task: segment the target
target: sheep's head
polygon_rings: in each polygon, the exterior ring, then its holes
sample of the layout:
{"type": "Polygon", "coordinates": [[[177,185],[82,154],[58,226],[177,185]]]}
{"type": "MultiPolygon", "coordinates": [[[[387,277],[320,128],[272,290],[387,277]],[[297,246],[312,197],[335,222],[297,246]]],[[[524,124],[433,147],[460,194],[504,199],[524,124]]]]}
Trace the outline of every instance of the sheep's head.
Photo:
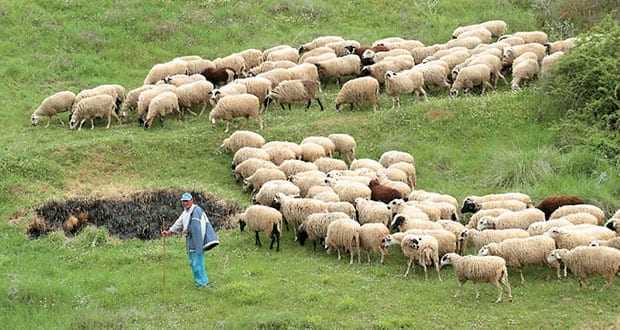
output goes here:
{"type": "Polygon", "coordinates": [[[406,243],[410,248],[414,249],[418,249],[419,245],[421,241],[419,237],[414,236],[410,236],[405,239],[406,243]]]}
{"type": "Polygon", "coordinates": [[[465,199],[463,203],[463,205],[461,211],[462,214],[467,213],[473,213],[478,211],[478,207],[474,201],[470,199],[465,199]]]}
{"type": "Polygon", "coordinates": [[[239,224],[240,232],[243,232],[245,227],[246,227],[246,223],[244,219],[241,217],[240,216],[238,220],[239,224]]]}
{"type": "Polygon", "coordinates": [[[589,246],[594,247],[600,246],[600,241],[596,240],[592,240],[589,244],[589,246]]]}
{"type": "Polygon", "coordinates": [[[77,128],[78,124],[78,123],[77,119],[73,118],[72,117],[69,123],[69,128],[72,129],[72,130],[77,128]]]}
{"type": "Polygon", "coordinates": [[[459,233],[457,240],[462,242],[467,240],[469,236],[469,229],[466,229],[462,231],[459,233]]]}
{"type": "Polygon", "coordinates": [[[144,119],[143,117],[139,117],[138,120],[139,125],[140,127],[144,127],[145,123],[144,119]]]}
{"type": "Polygon", "coordinates": [[[618,228],[617,221],[616,219],[611,219],[605,224],[605,228],[606,227],[611,230],[617,232],[619,232],[618,228]]]}
{"type": "Polygon", "coordinates": [[[298,228],[296,234],[296,238],[299,242],[302,247],[308,238],[309,237],[306,229],[306,225],[302,223],[298,228]]]}
{"type": "Polygon", "coordinates": [[[250,187],[253,185],[246,179],[243,180],[243,185],[242,189],[245,193],[246,192],[250,189],[250,187]]]}
{"type": "Polygon", "coordinates": [[[372,188],[377,186],[380,185],[379,180],[377,179],[373,179],[369,182],[369,186],[372,190],[372,188]]]}
{"type": "Polygon", "coordinates": [[[391,71],[387,71],[384,76],[385,80],[388,80],[393,78],[398,75],[395,72],[391,71]]]}
{"type": "Polygon", "coordinates": [[[360,72],[360,76],[367,76],[371,75],[371,71],[372,71],[370,66],[368,65],[367,65],[363,67],[360,72]]]}
{"type": "Polygon", "coordinates": [[[348,45],[344,47],[345,49],[345,55],[347,55],[354,54],[356,49],[357,48],[353,45],[348,45]]]}
{"type": "Polygon", "coordinates": [[[393,239],[392,235],[387,235],[381,239],[380,248],[385,251],[387,252],[389,246],[396,244],[393,242],[395,242],[394,237],[393,239]]]}
{"type": "Polygon", "coordinates": [[[390,230],[393,232],[395,232],[399,230],[400,226],[404,223],[406,219],[404,215],[398,214],[396,215],[395,215],[390,226],[390,230]]]}
{"type": "Polygon", "coordinates": [[[393,212],[394,213],[398,212],[401,206],[405,204],[405,201],[402,199],[394,199],[387,204],[387,208],[393,212]]]}
{"type": "Polygon", "coordinates": [[[566,255],[569,251],[570,250],[564,249],[556,249],[551,251],[547,257],[546,256],[547,263],[551,264],[555,264],[561,262],[562,260],[566,255]]]}
{"type": "Polygon", "coordinates": [[[494,229],[496,228],[496,224],[493,217],[487,216],[485,216],[481,218],[477,226],[477,229],[481,231],[484,230],[490,229],[494,229]]]}
{"type": "Polygon", "coordinates": [[[283,199],[286,198],[286,195],[282,193],[276,193],[276,194],[273,201],[273,207],[278,210],[280,210],[283,199]]]}
{"type": "Polygon", "coordinates": [[[38,125],[40,117],[39,119],[39,116],[35,113],[33,113],[31,117],[31,122],[32,126],[34,126],[38,125]]]}
{"type": "Polygon", "coordinates": [[[505,65],[511,65],[514,59],[514,50],[511,48],[507,48],[509,49],[505,49],[503,55],[502,60],[502,64],[505,65]]]}
{"type": "Polygon", "coordinates": [[[479,250],[478,255],[481,256],[488,256],[492,255],[491,253],[491,249],[490,249],[489,245],[485,245],[479,250]]]}
{"type": "Polygon", "coordinates": [[[440,268],[442,268],[448,265],[450,265],[454,264],[454,263],[459,256],[455,253],[447,253],[449,254],[445,254],[441,259],[440,264],[440,268]]]}
{"type": "Polygon", "coordinates": [[[561,231],[559,227],[553,227],[546,232],[545,235],[550,236],[550,237],[555,239],[563,235],[566,232],[561,231]]]}
{"type": "Polygon", "coordinates": [[[263,102],[263,106],[265,110],[266,109],[275,101],[274,98],[273,92],[270,92],[265,98],[263,102]]]}

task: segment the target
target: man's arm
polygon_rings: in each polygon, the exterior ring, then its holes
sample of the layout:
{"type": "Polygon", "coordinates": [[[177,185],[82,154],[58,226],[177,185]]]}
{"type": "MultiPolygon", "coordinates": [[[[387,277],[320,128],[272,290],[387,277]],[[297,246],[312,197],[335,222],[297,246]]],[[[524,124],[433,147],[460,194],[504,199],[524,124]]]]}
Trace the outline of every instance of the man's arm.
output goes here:
{"type": "Polygon", "coordinates": [[[204,233],[202,231],[200,222],[203,212],[200,208],[196,207],[192,213],[190,219],[189,229],[190,233],[190,238],[189,247],[190,251],[195,252],[202,252],[203,250],[204,233]]]}

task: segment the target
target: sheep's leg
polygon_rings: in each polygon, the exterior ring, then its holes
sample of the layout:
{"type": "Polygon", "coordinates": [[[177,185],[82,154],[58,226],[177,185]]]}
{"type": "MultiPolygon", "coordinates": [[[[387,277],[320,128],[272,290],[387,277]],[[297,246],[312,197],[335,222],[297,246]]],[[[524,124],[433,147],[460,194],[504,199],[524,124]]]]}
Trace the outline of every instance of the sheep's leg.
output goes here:
{"type": "Polygon", "coordinates": [[[264,128],[263,118],[260,115],[258,116],[259,126],[262,131],[264,128]]]}
{"type": "Polygon", "coordinates": [[[112,118],[111,114],[107,116],[108,121],[107,124],[106,129],[109,129],[111,124],[111,116],[112,118]]]}
{"type": "Polygon", "coordinates": [[[61,118],[59,116],[57,117],[60,122],[62,126],[66,126],[65,125],[61,118]]]}
{"type": "Polygon", "coordinates": [[[404,277],[407,277],[413,262],[413,258],[410,258],[408,262],[407,269],[404,275],[404,277]]]}
{"type": "Polygon", "coordinates": [[[485,85],[486,86],[490,88],[491,90],[495,90],[494,86],[489,83],[490,82],[485,81],[483,84],[483,89],[485,85]]]}
{"type": "Polygon", "coordinates": [[[206,109],[206,103],[204,104],[203,105],[199,114],[198,113],[198,117],[201,117],[204,112],[206,109]]]}
{"type": "Polygon", "coordinates": [[[385,254],[382,250],[381,253],[381,257],[380,262],[383,266],[384,262],[385,254]]]}
{"type": "Polygon", "coordinates": [[[565,279],[567,276],[567,267],[565,263],[563,266],[563,273],[565,279]]]}
{"type": "Polygon", "coordinates": [[[320,99],[321,98],[316,98],[317,103],[319,104],[321,112],[322,111],[324,111],[324,108],[320,99]]]}
{"type": "MultiPolygon", "coordinates": [[[[352,265],[354,260],[354,256],[355,252],[353,248],[350,251],[350,264],[352,265]]],[[[359,254],[358,252],[358,256],[359,258],[359,254]]]]}
{"type": "Polygon", "coordinates": [[[45,128],[48,128],[50,124],[52,119],[50,118],[52,117],[48,117],[47,126],[46,124],[45,128]]]}
{"type": "Polygon", "coordinates": [[[561,281],[562,276],[561,275],[561,268],[562,268],[560,264],[556,270],[556,275],[559,281],[560,279],[561,281]]]}
{"type": "Polygon", "coordinates": [[[519,269],[521,281],[521,284],[524,284],[525,283],[525,279],[524,278],[522,269],[519,269]]]}
{"type": "Polygon", "coordinates": [[[189,108],[188,107],[187,111],[194,116],[196,116],[198,115],[194,112],[189,108]]]}
{"type": "Polygon", "coordinates": [[[606,276],[607,283],[601,289],[602,292],[604,289],[608,289],[612,284],[614,279],[615,274],[612,273],[606,276]]]}
{"type": "Polygon", "coordinates": [[[507,275],[501,279],[502,284],[505,286],[507,292],[507,296],[510,302],[511,301],[512,301],[511,287],[509,283],[507,275]]]}
{"type": "Polygon", "coordinates": [[[90,119],[91,125],[91,130],[94,129],[94,119],[90,119]]]}
{"type": "Polygon", "coordinates": [[[317,240],[313,241],[313,252],[316,252],[316,248],[317,242],[315,241],[317,240]]]}
{"type": "Polygon", "coordinates": [[[86,119],[83,119],[80,123],[78,130],[79,131],[81,130],[84,123],[85,123],[86,119]]]}
{"type": "Polygon", "coordinates": [[[503,80],[506,85],[508,85],[508,83],[504,76],[503,74],[502,76],[501,70],[497,72],[497,76],[503,80]]]}
{"type": "Polygon", "coordinates": [[[495,303],[500,303],[502,301],[503,293],[503,289],[499,282],[497,281],[496,280],[493,284],[496,286],[499,292],[499,294],[497,300],[496,299],[495,303]]]}
{"type": "Polygon", "coordinates": [[[396,99],[397,105],[397,109],[400,109],[401,107],[400,101],[400,97],[397,97],[396,99]]]}
{"type": "Polygon", "coordinates": [[[280,105],[283,111],[285,111],[285,108],[283,104],[281,102],[280,105]]]}
{"type": "Polygon", "coordinates": [[[427,267],[425,262],[424,262],[421,264],[424,270],[425,276],[425,281],[427,281],[428,280],[427,267]]]}
{"type": "Polygon", "coordinates": [[[227,133],[229,131],[230,121],[227,121],[226,124],[226,128],[224,132],[227,133]]]}
{"type": "Polygon", "coordinates": [[[288,110],[291,111],[291,105],[289,102],[288,106],[288,110]]]}
{"type": "Polygon", "coordinates": [[[367,260],[370,265],[371,261],[370,252],[368,251],[366,252],[367,256],[367,260]]]}
{"type": "Polygon", "coordinates": [[[481,87],[482,87],[481,94],[481,95],[485,95],[484,94],[486,90],[486,85],[484,82],[481,87]]]}
{"type": "Polygon", "coordinates": [[[437,260],[434,260],[434,263],[435,267],[438,277],[439,281],[442,281],[440,274],[439,262],[438,264],[437,260]]]}
{"type": "Polygon", "coordinates": [[[305,110],[307,111],[311,105],[311,100],[308,100],[306,104],[305,110]]]}
{"type": "Polygon", "coordinates": [[[392,100],[392,107],[389,109],[391,110],[395,108],[396,98],[397,97],[393,97],[392,100]]]}
{"type": "Polygon", "coordinates": [[[476,296],[475,297],[476,300],[479,300],[480,294],[479,286],[478,284],[474,284],[476,296]]]}
{"type": "Polygon", "coordinates": [[[361,251],[359,245],[357,248],[358,264],[361,264],[361,251]]]}
{"type": "Polygon", "coordinates": [[[354,109],[354,105],[352,102],[350,105],[350,111],[353,111],[354,109]]]}
{"type": "Polygon", "coordinates": [[[115,113],[117,112],[112,112],[112,114],[117,120],[119,125],[122,123],[121,118],[115,113]]]}
{"type": "Polygon", "coordinates": [[[340,248],[337,248],[338,260],[341,260],[340,248]]]}
{"type": "Polygon", "coordinates": [[[261,241],[260,243],[259,232],[257,231],[255,231],[255,245],[260,246],[258,247],[262,246],[261,241]]]}

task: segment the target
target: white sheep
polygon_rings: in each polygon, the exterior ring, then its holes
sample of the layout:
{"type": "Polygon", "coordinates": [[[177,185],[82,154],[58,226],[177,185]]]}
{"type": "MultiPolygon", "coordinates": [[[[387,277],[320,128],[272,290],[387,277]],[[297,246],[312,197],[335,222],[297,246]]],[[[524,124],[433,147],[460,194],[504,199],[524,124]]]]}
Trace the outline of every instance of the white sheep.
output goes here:
{"type": "Polygon", "coordinates": [[[321,172],[328,173],[331,171],[336,170],[346,170],[348,167],[346,163],[344,161],[337,159],[327,157],[323,157],[318,159],[313,162],[321,172]]]}
{"type": "Polygon", "coordinates": [[[72,130],[79,126],[78,131],[80,131],[85,121],[90,120],[92,130],[94,127],[94,118],[108,118],[107,128],[109,128],[111,123],[111,117],[114,116],[120,124],[120,119],[116,113],[117,106],[114,98],[109,95],[102,94],[82,99],[77,105],[71,117],[69,125],[72,130]]]}
{"type": "Polygon", "coordinates": [[[535,222],[530,225],[527,230],[530,236],[541,235],[550,229],[554,227],[574,226],[574,224],[569,221],[565,219],[559,218],[560,219],[555,219],[547,221],[541,221],[535,222]]]}
{"type": "Polygon", "coordinates": [[[170,84],[178,87],[187,84],[199,81],[206,81],[206,79],[203,75],[199,74],[186,75],[184,74],[176,74],[178,75],[174,75],[166,77],[160,81],[155,84],[170,84]]]}
{"type": "Polygon", "coordinates": [[[261,148],[265,144],[265,140],[260,134],[249,131],[239,130],[231,134],[228,138],[224,139],[220,147],[221,148],[229,151],[234,154],[240,149],[244,147],[248,147],[261,148]]]}
{"type": "Polygon", "coordinates": [[[275,165],[280,166],[284,161],[296,159],[295,153],[291,150],[287,148],[277,147],[269,147],[265,148],[261,148],[270,156],[270,159],[275,165]]]}
{"type": "Polygon", "coordinates": [[[228,132],[230,122],[233,118],[242,117],[247,118],[245,119],[254,118],[258,120],[260,129],[263,129],[263,121],[260,115],[260,102],[256,96],[249,94],[243,94],[239,95],[234,95],[226,96],[219,100],[219,101],[209,115],[209,119],[214,126],[217,120],[221,120],[226,121],[226,128],[225,132],[228,132]]]}
{"type": "Polygon", "coordinates": [[[131,111],[137,108],[140,94],[144,91],[155,88],[157,86],[155,85],[144,85],[140,87],[139,87],[128,92],[126,96],[125,100],[122,105],[121,110],[125,113],[129,111],[131,111]]]}
{"type": "Polygon", "coordinates": [[[276,193],[274,200],[274,207],[282,213],[287,229],[289,224],[295,231],[303,221],[310,215],[316,213],[323,213],[328,212],[327,203],[318,200],[305,198],[296,198],[280,193],[276,193]]]}
{"type": "Polygon", "coordinates": [[[557,209],[551,214],[550,219],[554,219],[562,217],[568,215],[576,213],[589,213],[596,217],[599,225],[602,225],[605,219],[605,214],[603,210],[598,207],[588,204],[577,204],[575,205],[566,205],[562,206],[557,209]]]}
{"type": "Polygon", "coordinates": [[[614,248],[620,250],[620,237],[617,237],[606,240],[594,240],[590,242],[590,246],[605,246],[614,248]]]}
{"type": "Polygon", "coordinates": [[[160,94],[168,91],[172,91],[172,92],[176,91],[176,86],[165,84],[163,85],[157,85],[153,88],[144,91],[139,94],[137,106],[137,116],[138,114],[140,124],[143,125],[151,100],[160,94]]]}
{"type": "Polygon", "coordinates": [[[257,49],[248,49],[237,53],[237,54],[243,58],[245,63],[246,67],[248,70],[257,66],[263,63],[263,53],[261,50],[257,49]]]}
{"type": "Polygon", "coordinates": [[[332,78],[336,79],[337,85],[340,87],[341,79],[350,76],[356,76],[360,73],[361,67],[361,61],[359,57],[355,55],[347,55],[347,56],[330,59],[316,63],[315,65],[318,71],[320,79],[324,81],[332,78]]]}
{"type": "Polygon", "coordinates": [[[564,40],[560,40],[555,42],[546,43],[545,46],[549,55],[551,55],[559,52],[563,53],[567,53],[576,45],[577,39],[577,38],[572,37],[574,38],[569,38],[564,40]]]}
{"type": "Polygon", "coordinates": [[[350,219],[348,215],[342,212],[330,212],[324,213],[316,213],[309,215],[297,229],[296,236],[297,240],[302,247],[307,239],[313,241],[313,250],[316,251],[317,240],[321,246],[323,246],[327,232],[328,225],[332,222],[338,219],[350,219]]]}
{"type": "Polygon", "coordinates": [[[235,167],[242,162],[248,159],[253,158],[264,159],[262,160],[270,161],[271,159],[269,154],[264,150],[260,148],[250,147],[243,147],[236,151],[234,155],[231,164],[231,168],[234,170],[235,167]]]}
{"type": "Polygon", "coordinates": [[[427,235],[422,235],[408,234],[401,240],[401,249],[403,253],[408,259],[407,269],[404,276],[408,276],[409,271],[415,261],[424,269],[426,281],[428,278],[427,269],[427,265],[433,266],[434,265],[440,281],[441,281],[440,271],[439,267],[438,242],[433,236],[427,235]]]}
{"type": "Polygon", "coordinates": [[[337,96],[335,101],[336,111],[340,112],[342,106],[349,103],[352,111],[355,105],[360,105],[367,102],[373,106],[373,111],[377,111],[379,107],[379,82],[375,79],[371,77],[362,77],[347,81],[342,87],[337,96]]]}
{"type": "Polygon", "coordinates": [[[233,83],[242,84],[246,87],[246,92],[255,96],[258,98],[262,108],[264,112],[263,104],[267,96],[271,91],[272,87],[271,81],[265,78],[259,77],[253,77],[249,78],[241,79],[236,79],[233,83]]]}
{"type": "Polygon", "coordinates": [[[242,162],[235,167],[233,174],[236,180],[240,181],[249,177],[255,173],[259,168],[266,168],[277,169],[278,167],[270,161],[268,161],[261,159],[254,158],[250,158],[242,162]]]}
{"type": "Polygon", "coordinates": [[[256,195],[252,196],[252,203],[257,204],[268,206],[273,206],[276,194],[281,193],[290,196],[299,196],[300,192],[299,188],[292,183],[288,181],[284,180],[271,180],[273,181],[266,182],[261,188],[256,195]]]}
{"type": "Polygon", "coordinates": [[[196,116],[191,110],[192,107],[198,106],[202,107],[199,115],[202,115],[209,102],[209,94],[214,88],[213,84],[205,80],[203,81],[198,81],[182,85],[176,88],[175,93],[177,95],[180,109],[184,109],[196,116]]]}
{"type": "Polygon", "coordinates": [[[481,94],[483,95],[487,87],[494,89],[490,82],[491,76],[491,72],[488,66],[484,64],[475,64],[477,65],[468,66],[460,70],[450,90],[450,96],[457,96],[460,90],[464,90],[464,93],[468,93],[470,89],[476,86],[482,86],[482,90],[481,94]]]}
{"type": "MultiPolygon", "coordinates": [[[[67,91],[63,91],[54,94],[45,98],[33,113],[31,117],[31,122],[34,127],[38,124],[41,117],[48,117],[48,121],[45,127],[49,127],[51,121],[54,116],[59,113],[70,111],[73,106],[76,96],[73,92],[67,91]]],[[[64,126],[64,123],[60,117],[57,117],[63,126],[64,126]]]]}
{"type": "Polygon", "coordinates": [[[587,287],[587,278],[592,275],[600,275],[606,278],[607,282],[603,289],[609,288],[612,284],[614,278],[620,270],[620,250],[604,246],[584,246],[582,247],[577,247],[571,250],[561,249],[553,250],[548,259],[549,263],[559,261],[565,265],[574,274],[578,277],[580,286],[587,287]]]}
{"type": "Polygon", "coordinates": [[[366,251],[368,263],[371,262],[370,252],[375,252],[379,253],[381,257],[380,262],[383,265],[385,256],[388,254],[386,239],[389,235],[389,230],[384,224],[378,223],[368,223],[361,225],[359,231],[360,249],[366,251]]]}
{"type": "Polygon", "coordinates": [[[417,65],[410,70],[419,71],[423,73],[424,81],[426,86],[435,86],[444,87],[449,89],[451,87],[447,80],[448,73],[449,73],[447,65],[443,65],[446,63],[438,63],[442,61],[433,61],[421,65],[417,65]]]}
{"type": "Polygon", "coordinates": [[[572,249],[579,246],[587,246],[593,240],[605,240],[613,238],[616,236],[614,232],[604,227],[585,225],[574,225],[576,226],[555,227],[547,231],[545,234],[549,236],[555,240],[557,248],[564,249],[572,249]]]}
{"type": "Polygon", "coordinates": [[[511,65],[515,59],[525,53],[530,52],[534,53],[537,57],[537,61],[541,62],[545,55],[546,51],[544,46],[540,44],[536,43],[525,43],[527,44],[513,46],[506,49],[504,51],[502,59],[504,66],[511,65]]]}
{"type": "Polygon", "coordinates": [[[214,63],[216,69],[230,69],[234,71],[235,75],[239,76],[245,74],[247,67],[244,59],[241,55],[237,54],[232,54],[223,58],[217,58],[213,61],[213,65],[214,63]]]}
{"type": "Polygon", "coordinates": [[[318,167],[315,164],[306,162],[299,160],[287,160],[282,163],[279,167],[289,178],[299,173],[309,171],[317,171],[318,167]]]}
{"type": "MultiPolygon", "coordinates": [[[[527,43],[536,43],[541,44],[543,45],[547,43],[548,39],[548,37],[546,33],[541,31],[528,31],[526,32],[517,32],[513,34],[512,35],[512,36],[521,38],[527,43]]],[[[499,38],[500,42],[503,38],[499,38]]]]}
{"type": "Polygon", "coordinates": [[[249,231],[255,231],[255,244],[258,246],[262,246],[259,237],[259,232],[264,232],[267,237],[271,238],[270,249],[273,248],[274,243],[276,243],[276,251],[279,251],[280,242],[280,238],[282,231],[282,214],[276,210],[270,207],[259,205],[254,205],[247,208],[239,217],[240,230],[242,233],[247,225],[249,231]]]}
{"type": "Polygon", "coordinates": [[[345,202],[355,203],[355,198],[364,198],[369,200],[371,196],[371,191],[369,187],[361,183],[349,181],[332,181],[328,179],[327,180],[330,185],[338,195],[341,201],[347,201],[345,202]]]}
{"type": "Polygon", "coordinates": [[[146,116],[144,124],[144,128],[149,128],[152,126],[154,118],[159,118],[161,124],[163,125],[163,117],[175,113],[181,116],[178,97],[174,92],[165,92],[158,95],[152,99],[149,105],[149,109],[146,116]]]}
{"type": "Polygon", "coordinates": [[[321,36],[316,38],[311,41],[300,46],[299,51],[301,53],[305,52],[310,51],[317,48],[326,46],[328,44],[335,42],[341,42],[345,41],[343,37],[337,36],[321,36]]]}
{"type": "Polygon", "coordinates": [[[481,231],[474,229],[468,229],[460,233],[458,238],[460,250],[464,252],[469,242],[473,244],[475,251],[477,251],[483,246],[492,243],[498,243],[507,239],[514,238],[526,238],[530,236],[528,232],[522,229],[487,230],[481,231]]]}
{"type": "Polygon", "coordinates": [[[297,144],[292,142],[286,141],[271,141],[262,146],[264,147],[262,148],[280,147],[289,149],[295,153],[297,159],[301,159],[302,155],[302,151],[300,146],[297,144]]]}
{"type": "Polygon", "coordinates": [[[541,68],[540,70],[541,76],[545,76],[549,75],[551,71],[562,56],[563,58],[564,52],[559,51],[561,52],[556,52],[551,55],[548,55],[544,57],[541,64],[541,68]]]}
{"type": "Polygon", "coordinates": [[[400,109],[400,94],[406,94],[415,93],[416,97],[420,98],[420,94],[426,101],[426,93],[423,88],[424,84],[424,78],[422,72],[415,70],[408,70],[397,73],[390,71],[386,72],[384,79],[385,81],[386,93],[393,98],[392,110],[397,104],[400,109]]]}
{"type": "Polygon", "coordinates": [[[290,73],[293,80],[307,80],[319,82],[319,76],[317,67],[313,64],[307,63],[303,63],[288,69],[289,73],[290,73]]]}
{"type": "Polygon", "coordinates": [[[259,74],[264,73],[276,69],[286,69],[291,68],[297,65],[295,62],[284,60],[286,61],[270,61],[264,62],[258,66],[251,69],[248,71],[249,76],[255,76],[259,74]]]}
{"type": "Polygon", "coordinates": [[[376,201],[372,201],[364,198],[356,198],[354,202],[357,213],[357,220],[360,224],[373,223],[380,223],[386,226],[389,225],[390,221],[392,217],[392,213],[385,203],[376,201]]]}
{"type": "Polygon", "coordinates": [[[388,167],[388,170],[395,169],[401,170],[402,171],[406,174],[408,179],[407,180],[408,185],[412,188],[416,187],[417,178],[415,165],[405,162],[398,162],[394,164],[393,164],[388,167]]]}
{"type": "Polygon", "coordinates": [[[326,175],[319,171],[309,171],[303,172],[298,173],[291,177],[290,176],[290,181],[294,183],[300,190],[302,197],[308,197],[307,195],[310,188],[321,185],[325,185],[326,175]]]}
{"type": "Polygon", "coordinates": [[[528,59],[517,64],[513,69],[513,78],[511,83],[511,87],[513,91],[517,91],[521,89],[521,85],[524,81],[528,81],[533,80],[537,77],[540,71],[540,67],[537,61],[531,60],[528,59]]]}
{"type": "Polygon", "coordinates": [[[257,170],[254,174],[244,180],[244,191],[251,188],[253,192],[258,192],[263,185],[268,182],[274,180],[287,180],[285,173],[278,169],[272,169],[262,168],[257,170]]]}
{"type": "Polygon", "coordinates": [[[361,263],[360,256],[360,237],[359,239],[360,224],[350,219],[337,219],[329,224],[328,227],[325,242],[325,248],[329,251],[336,248],[338,255],[338,261],[341,257],[340,251],[342,248],[345,252],[349,251],[351,255],[350,264],[353,264],[353,258],[355,253],[357,252],[358,259],[358,263],[361,263]]]}
{"type": "Polygon", "coordinates": [[[169,62],[165,63],[157,64],[151,69],[145,78],[143,84],[146,85],[150,84],[154,84],[163,79],[169,76],[177,74],[188,74],[187,62],[179,60],[169,62]]]}
{"type": "Polygon", "coordinates": [[[324,109],[320,99],[319,90],[320,87],[318,81],[312,80],[288,80],[280,83],[268,94],[264,101],[263,105],[266,110],[272,102],[278,102],[284,111],[284,105],[288,104],[290,111],[291,104],[298,103],[304,103],[306,106],[306,110],[310,107],[312,100],[316,100],[322,112],[324,109]]]}
{"type": "MultiPolygon", "coordinates": [[[[450,253],[443,256],[441,260],[441,267],[448,265],[453,265],[458,282],[461,288],[466,281],[470,280],[474,282],[486,282],[495,285],[498,289],[499,294],[498,299],[494,302],[498,303],[502,301],[504,287],[507,292],[509,300],[512,300],[511,288],[508,279],[508,272],[504,258],[493,256],[461,256],[455,253],[450,253]]],[[[479,291],[476,287],[476,298],[479,298],[479,291]]],[[[459,294],[458,290],[454,297],[457,298],[459,294]]]]}
{"type": "Polygon", "coordinates": [[[478,230],[493,229],[505,229],[518,228],[526,230],[532,223],[540,221],[545,221],[545,216],[543,212],[535,208],[527,208],[529,209],[511,212],[506,212],[496,217],[485,216],[480,219],[478,226],[478,230]]]}

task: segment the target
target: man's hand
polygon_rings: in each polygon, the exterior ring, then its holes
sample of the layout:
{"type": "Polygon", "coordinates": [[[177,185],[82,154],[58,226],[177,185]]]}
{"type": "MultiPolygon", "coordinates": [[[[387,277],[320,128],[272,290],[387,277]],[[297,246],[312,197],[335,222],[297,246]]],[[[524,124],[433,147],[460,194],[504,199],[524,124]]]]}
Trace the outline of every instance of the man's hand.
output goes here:
{"type": "Polygon", "coordinates": [[[164,237],[168,237],[173,235],[174,234],[170,231],[166,230],[162,231],[161,232],[161,236],[164,237]]]}

